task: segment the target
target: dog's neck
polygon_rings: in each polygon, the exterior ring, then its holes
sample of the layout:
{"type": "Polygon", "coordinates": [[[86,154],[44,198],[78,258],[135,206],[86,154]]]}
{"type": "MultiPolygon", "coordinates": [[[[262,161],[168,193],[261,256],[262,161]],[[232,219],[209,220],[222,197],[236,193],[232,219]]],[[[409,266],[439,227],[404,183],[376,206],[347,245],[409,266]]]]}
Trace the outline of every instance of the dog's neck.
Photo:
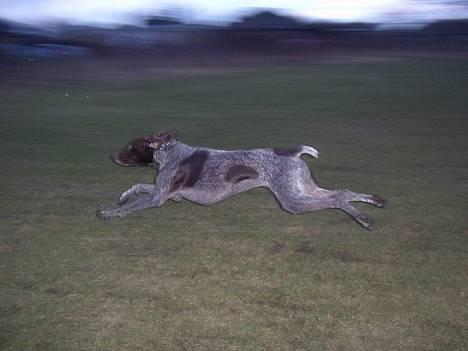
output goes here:
{"type": "Polygon", "coordinates": [[[173,163],[175,159],[179,159],[180,161],[186,157],[193,153],[195,148],[189,145],[183,143],[179,141],[172,141],[166,144],[159,149],[154,151],[153,156],[154,163],[155,167],[161,169],[167,164],[169,160],[173,163]]]}

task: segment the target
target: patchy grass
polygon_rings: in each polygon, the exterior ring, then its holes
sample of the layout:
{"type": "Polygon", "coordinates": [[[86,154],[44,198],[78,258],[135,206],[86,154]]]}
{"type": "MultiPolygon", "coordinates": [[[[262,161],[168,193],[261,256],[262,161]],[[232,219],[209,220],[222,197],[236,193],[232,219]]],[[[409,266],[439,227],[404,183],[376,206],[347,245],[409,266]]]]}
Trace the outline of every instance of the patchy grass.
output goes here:
{"type": "Polygon", "coordinates": [[[464,350],[468,348],[468,215],[468,119],[468,63],[461,61],[416,61],[270,68],[256,71],[202,73],[155,79],[117,82],[57,81],[47,84],[16,85],[0,89],[1,183],[0,284],[0,350],[389,350],[464,350]],[[322,186],[379,194],[390,201],[387,210],[362,205],[377,224],[374,232],[367,232],[342,213],[329,210],[295,217],[281,211],[267,190],[257,189],[234,197],[212,207],[201,207],[187,202],[173,203],[120,220],[100,221],[93,214],[98,206],[110,207],[119,193],[135,182],[151,182],[153,170],[119,168],[110,162],[107,155],[132,137],[165,127],[178,129],[184,142],[219,148],[248,148],[306,143],[316,146],[321,152],[320,160],[307,159],[322,186]]]}

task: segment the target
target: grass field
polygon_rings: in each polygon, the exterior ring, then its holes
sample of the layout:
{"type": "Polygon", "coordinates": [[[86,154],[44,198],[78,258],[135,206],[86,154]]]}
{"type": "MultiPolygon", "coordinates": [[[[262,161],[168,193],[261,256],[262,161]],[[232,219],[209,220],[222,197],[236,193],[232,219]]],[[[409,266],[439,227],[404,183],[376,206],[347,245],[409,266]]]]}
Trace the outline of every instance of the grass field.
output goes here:
{"type": "Polygon", "coordinates": [[[0,215],[0,350],[467,350],[468,342],[468,61],[423,59],[392,62],[304,66],[189,73],[165,77],[119,81],[59,80],[3,85],[0,91],[0,184],[1,190],[0,215]],[[210,207],[201,207],[188,202],[172,203],[119,220],[101,221],[95,218],[95,208],[113,207],[118,194],[136,182],[151,182],[154,172],[149,168],[128,169],[113,165],[107,156],[133,137],[162,128],[177,128],[183,142],[225,149],[311,144],[320,150],[320,160],[306,158],[321,186],[378,194],[390,201],[386,210],[359,204],[375,221],[375,230],[365,231],[344,213],[329,210],[294,217],[282,211],[267,190],[255,189],[210,207]]]}

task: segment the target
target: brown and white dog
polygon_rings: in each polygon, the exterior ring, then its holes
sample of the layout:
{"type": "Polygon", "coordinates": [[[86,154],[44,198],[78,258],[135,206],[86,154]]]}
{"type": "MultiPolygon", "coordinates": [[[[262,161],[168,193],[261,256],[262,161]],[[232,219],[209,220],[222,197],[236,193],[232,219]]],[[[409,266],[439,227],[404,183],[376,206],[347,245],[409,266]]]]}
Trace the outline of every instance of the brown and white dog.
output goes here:
{"type": "Polygon", "coordinates": [[[110,210],[97,210],[96,215],[100,218],[123,217],[130,213],[153,207],[159,207],[167,200],[179,201],[183,198],[201,205],[210,205],[238,193],[257,187],[265,187],[271,190],[285,211],[295,214],[305,213],[328,208],[339,209],[347,213],[366,229],[371,229],[373,224],[369,217],[354,207],[351,202],[364,202],[383,208],[386,202],[377,196],[357,193],[347,190],[329,190],[321,188],[317,185],[306,163],[299,158],[304,153],[318,158],[318,151],[310,146],[300,145],[290,149],[262,149],[229,151],[190,146],[178,141],[176,131],[163,131],[132,140],[121,150],[111,155],[112,160],[123,166],[152,165],[160,170],[153,184],[136,184],[121,194],[118,200],[120,207],[110,210]],[[135,195],[145,194],[130,202],[128,200],[135,195]]]}

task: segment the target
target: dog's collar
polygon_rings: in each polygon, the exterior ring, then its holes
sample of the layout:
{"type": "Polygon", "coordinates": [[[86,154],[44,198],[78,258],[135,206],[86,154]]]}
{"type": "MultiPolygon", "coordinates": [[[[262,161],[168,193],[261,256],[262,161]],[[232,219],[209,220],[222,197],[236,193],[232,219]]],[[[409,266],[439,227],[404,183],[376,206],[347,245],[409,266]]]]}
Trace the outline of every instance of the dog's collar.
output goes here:
{"type": "Polygon", "coordinates": [[[159,144],[155,142],[149,143],[148,146],[156,151],[165,151],[168,147],[173,145],[174,143],[175,145],[175,141],[170,141],[170,142],[159,144]]]}

